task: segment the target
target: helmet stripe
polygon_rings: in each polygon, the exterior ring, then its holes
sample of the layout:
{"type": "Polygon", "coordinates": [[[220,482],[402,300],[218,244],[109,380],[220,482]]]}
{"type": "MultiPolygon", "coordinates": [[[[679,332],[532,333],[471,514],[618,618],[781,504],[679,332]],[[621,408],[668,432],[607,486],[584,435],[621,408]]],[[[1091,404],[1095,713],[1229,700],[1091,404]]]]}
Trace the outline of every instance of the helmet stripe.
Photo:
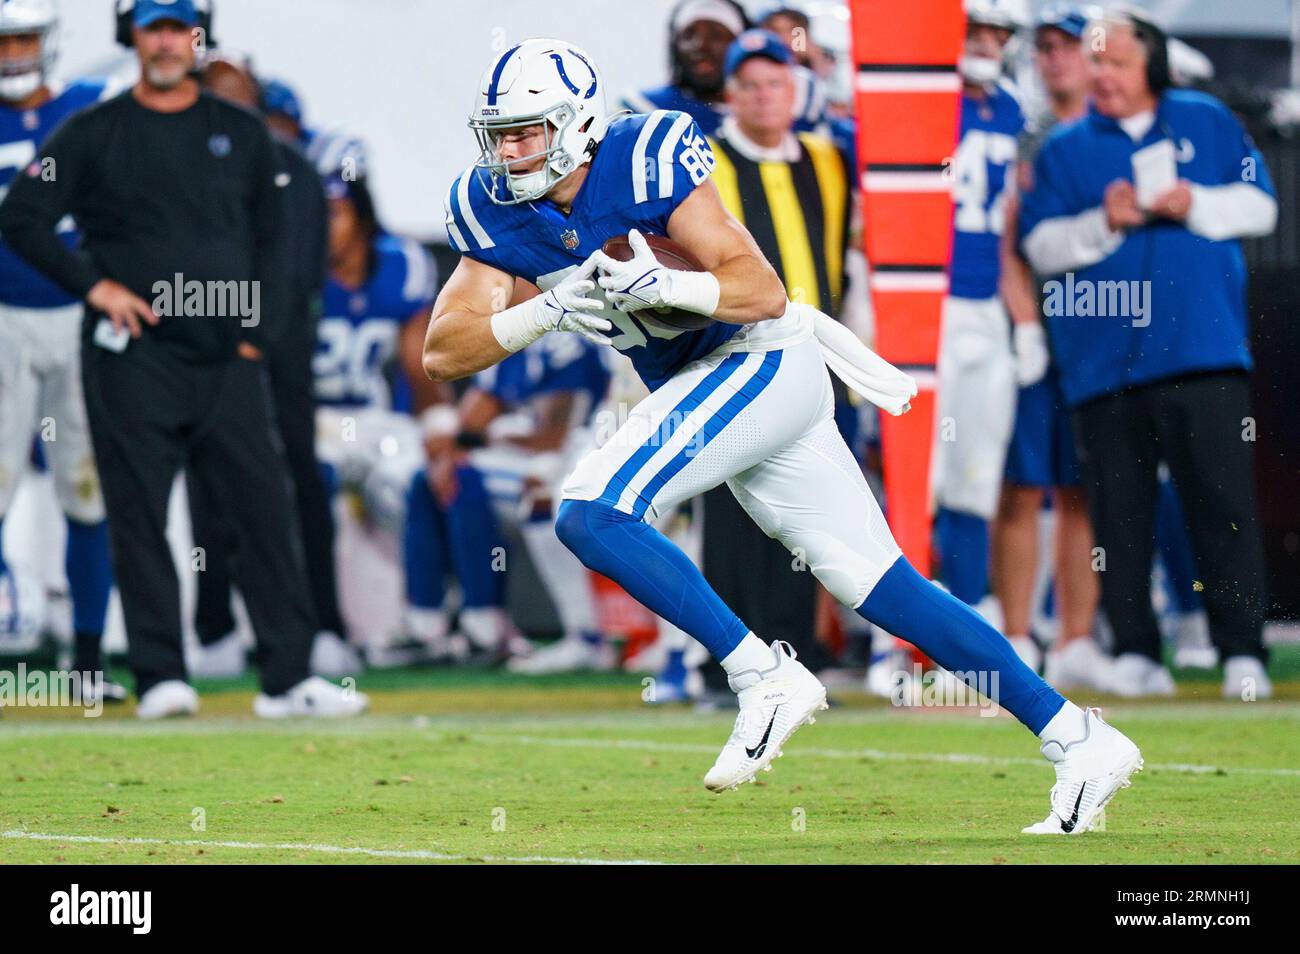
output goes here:
{"type": "Polygon", "coordinates": [[[507,51],[498,61],[493,73],[489,86],[487,97],[487,105],[496,105],[498,93],[498,85],[506,64],[512,55],[519,49],[522,44],[519,44],[507,51]]]}

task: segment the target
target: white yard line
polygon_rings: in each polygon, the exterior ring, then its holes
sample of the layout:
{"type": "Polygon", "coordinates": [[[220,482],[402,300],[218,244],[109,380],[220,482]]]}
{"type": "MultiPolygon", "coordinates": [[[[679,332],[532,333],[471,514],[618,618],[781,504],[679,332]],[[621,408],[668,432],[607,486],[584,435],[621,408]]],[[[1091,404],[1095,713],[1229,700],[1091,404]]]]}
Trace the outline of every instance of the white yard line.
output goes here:
{"type": "MultiPolygon", "coordinates": [[[[837,759],[992,765],[1022,765],[1047,767],[1048,763],[1042,758],[988,756],[969,753],[898,752],[875,749],[838,749],[801,746],[789,752],[799,755],[837,759]]],[[[471,741],[498,744],[514,743],[543,746],[685,752],[701,754],[714,753],[719,749],[716,745],[658,742],[651,740],[574,738],[527,735],[497,735],[474,733],[468,736],[471,741]]],[[[1147,769],[1192,774],[1246,774],[1283,777],[1300,777],[1300,769],[1285,768],[1235,767],[1178,763],[1148,763],[1147,769]]]]}
{"type": "Polygon", "coordinates": [[[460,862],[471,861],[494,863],[541,863],[583,865],[656,865],[662,862],[636,859],[630,860],[610,860],[573,857],[527,856],[456,855],[422,850],[383,849],[299,843],[264,843],[233,841],[216,841],[196,839],[173,840],[149,838],[113,838],[94,836],[58,834],[11,830],[0,833],[1,838],[25,840],[127,846],[163,846],[306,852],[386,858],[460,862]]]}

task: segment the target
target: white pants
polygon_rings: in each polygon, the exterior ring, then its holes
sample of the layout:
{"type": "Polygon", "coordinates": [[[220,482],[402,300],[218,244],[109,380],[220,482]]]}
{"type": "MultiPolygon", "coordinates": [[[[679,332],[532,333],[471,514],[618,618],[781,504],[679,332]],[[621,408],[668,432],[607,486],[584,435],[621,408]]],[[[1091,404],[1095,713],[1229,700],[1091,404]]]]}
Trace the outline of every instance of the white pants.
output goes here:
{"type": "Polygon", "coordinates": [[[1007,450],[1012,434],[1017,393],[1008,317],[1000,301],[947,298],[944,304],[938,361],[935,439],[932,460],[932,495],[936,506],[991,519],[995,515],[1002,485],[1007,450]]]}
{"type": "Polygon", "coordinates": [[[583,458],[565,483],[562,497],[578,500],[602,500],[622,512],[653,520],[682,502],[724,482],[756,523],[804,562],[835,597],[852,608],[859,605],[901,553],[857,463],[834,426],[832,386],[817,342],[807,336],[781,349],[727,352],[725,348],[686,366],[667,383],[640,402],[606,443],[583,458]]]}
{"type": "Polygon", "coordinates": [[[31,309],[0,305],[0,517],[8,510],[19,480],[25,471],[34,435],[39,435],[61,507],[67,516],[81,523],[96,523],[104,518],[104,506],[95,465],[82,388],[79,335],[82,312],[80,305],[54,309],[31,309]]]}

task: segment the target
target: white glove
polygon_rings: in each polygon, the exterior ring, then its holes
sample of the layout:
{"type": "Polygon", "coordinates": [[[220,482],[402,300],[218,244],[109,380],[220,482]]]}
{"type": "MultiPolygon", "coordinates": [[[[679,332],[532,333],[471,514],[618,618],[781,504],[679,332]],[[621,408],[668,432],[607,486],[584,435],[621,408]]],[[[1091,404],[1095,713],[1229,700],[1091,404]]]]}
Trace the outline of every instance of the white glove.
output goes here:
{"type": "Polygon", "coordinates": [[[669,269],[660,264],[638,229],[628,231],[628,241],[634,256],[626,262],[617,261],[601,252],[593,253],[602,274],[598,281],[611,305],[626,313],[650,308],[676,307],[711,316],[716,311],[720,294],[720,286],[715,276],[708,272],[693,272],[669,269]]]}
{"type": "Polygon", "coordinates": [[[612,341],[601,332],[612,330],[612,322],[591,312],[604,308],[604,302],[586,296],[596,288],[592,278],[597,267],[595,253],[554,287],[539,296],[492,315],[492,331],[503,348],[513,353],[520,350],[550,331],[563,331],[576,333],[598,344],[609,345],[612,341]]]}
{"type": "Polygon", "coordinates": [[[1050,358],[1043,326],[1038,322],[1025,322],[1013,324],[1013,342],[1015,354],[1015,372],[1018,386],[1027,387],[1037,383],[1044,377],[1049,366],[1050,358]]]}

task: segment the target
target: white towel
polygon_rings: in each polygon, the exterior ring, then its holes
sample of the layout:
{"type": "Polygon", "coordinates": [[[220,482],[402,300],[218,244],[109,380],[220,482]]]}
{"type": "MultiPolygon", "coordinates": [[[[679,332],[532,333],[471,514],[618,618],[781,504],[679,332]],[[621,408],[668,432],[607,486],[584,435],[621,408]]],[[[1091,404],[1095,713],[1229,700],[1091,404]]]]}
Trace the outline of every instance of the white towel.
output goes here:
{"type": "Polygon", "coordinates": [[[850,388],[867,400],[894,416],[898,416],[910,409],[910,399],[917,394],[918,388],[914,378],[895,367],[870,349],[850,330],[834,319],[816,309],[809,309],[814,315],[814,333],[818,341],[826,365],[850,388]]]}

